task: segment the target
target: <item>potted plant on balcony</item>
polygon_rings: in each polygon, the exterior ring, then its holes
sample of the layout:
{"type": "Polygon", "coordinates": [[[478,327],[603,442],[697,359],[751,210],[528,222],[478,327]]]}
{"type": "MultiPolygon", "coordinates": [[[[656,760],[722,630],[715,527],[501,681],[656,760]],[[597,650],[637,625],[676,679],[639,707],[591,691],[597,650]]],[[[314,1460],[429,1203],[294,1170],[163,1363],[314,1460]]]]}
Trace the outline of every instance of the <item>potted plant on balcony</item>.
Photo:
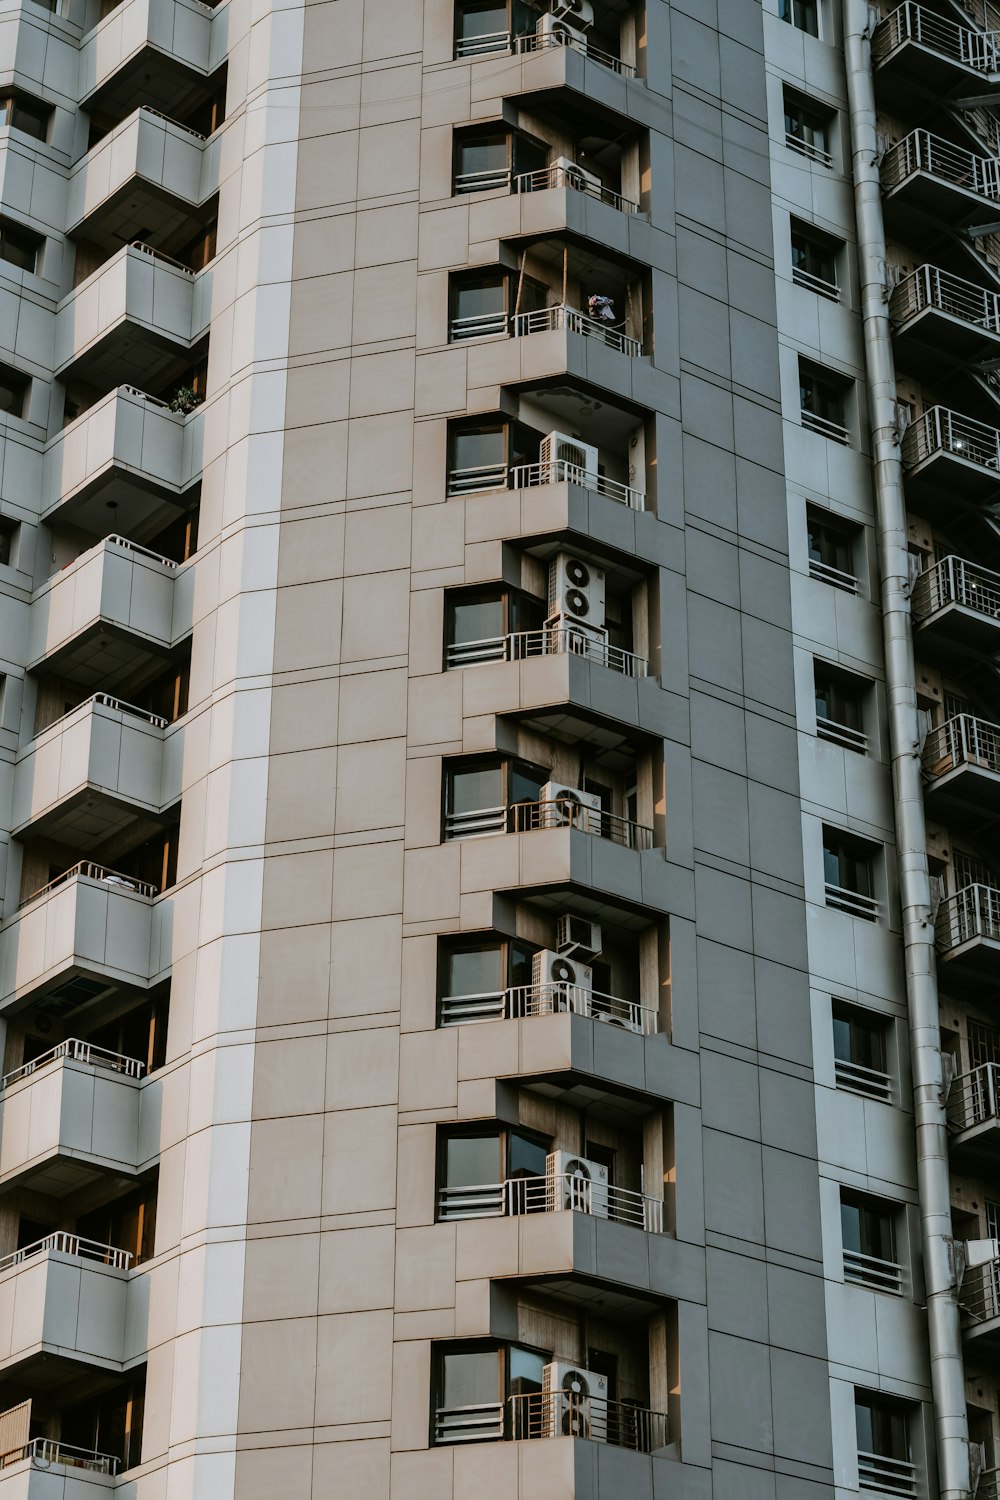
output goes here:
{"type": "Polygon", "coordinates": [[[204,396],[192,387],[188,386],[180,386],[169,403],[170,412],[187,415],[198,407],[204,401],[204,396]]]}

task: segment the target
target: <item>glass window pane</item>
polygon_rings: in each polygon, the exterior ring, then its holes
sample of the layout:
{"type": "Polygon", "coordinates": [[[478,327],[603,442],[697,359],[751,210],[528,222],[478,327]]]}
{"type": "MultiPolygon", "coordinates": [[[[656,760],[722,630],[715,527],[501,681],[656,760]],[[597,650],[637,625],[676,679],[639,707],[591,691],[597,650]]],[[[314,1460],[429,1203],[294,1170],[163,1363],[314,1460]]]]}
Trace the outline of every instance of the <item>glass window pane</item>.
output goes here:
{"type": "Polygon", "coordinates": [[[503,1179],[499,1134],[493,1134],[480,1136],[458,1136],[449,1138],[445,1145],[444,1185],[451,1188],[465,1187],[495,1183],[503,1179]]]}
{"type": "Polygon", "coordinates": [[[855,1406],[857,1441],[859,1451],[871,1453],[877,1451],[875,1446],[874,1414],[870,1401],[856,1400],[855,1406]]]}
{"type": "Polygon", "coordinates": [[[462,139],[458,146],[458,171],[463,174],[492,171],[503,172],[507,165],[507,137],[503,134],[490,136],[480,136],[462,139]]]}
{"type": "Polygon", "coordinates": [[[841,1061],[848,1062],[860,1060],[854,1057],[852,1042],[852,1029],[851,1024],[848,1020],[834,1016],[833,1021],[833,1037],[835,1058],[841,1061]]]}
{"type": "Polygon", "coordinates": [[[506,463],[506,428],[500,426],[489,429],[460,429],[453,434],[452,444],[453,454],[452,467],[459,470],[499,465],[506,463]]]}
{"type": "Polygon", "coordinates": [[[516,1346],[511,1346],[509,1350],[509,1395],[520,1395],[538,1392],[542,1390],[542,1371],[550,1356],[516,1346]]]}
{"type": "Polygon", "coordinates": [[[548,773],[520,763],[515,763],[510,767],[509,784],[510,789],[509,798],[511,803],[528,801],[533,802],[538,800],[541,787],[548,781],[548,773]]]}
{"type": "Polygon", "coordinates": [[[503,314],[506,310],[506,278],[501,275],[472,281],[460,281],[455,287],[455,297],[454,314],[455,318],[479,317],[491,314],[503,314]]]}
{"type": "Polygon", "coordinates": [[[842,882],[842,873],[839,851],[828,846],[824,846],[824,875],[825,881],[828,885],[841,886],[842,882]]]}
{"type": "Polygon", "coordinates": [[[547,1149],[545,1145],[511,1131],[508,1140],[508,1177],[545,1177],[547,1149]]]}
{"type": "Polygon", "coordinates": [[[857,1204],[841,1201],[842,1238],[843,1246],[845,1250],[861,1253],[863,1249],[861,1219],[861,1211],[857,1204]]]}
{"type": "Polygon", "coordinates": [[[503,950],[500,944],[480,948],[456,951],[449,953],[446,960],[444,982],[446,996],[455,996],[498,993],[503,987],[503,950]]]}
{"type": "Polygon", "coordinates": [[[441,1405],[446,1408],[495,1403],[501,1399],[499,1384],[499,1356],[497,1350],[446,1352],[441,1356],[441,1405]]]}
{"type": "Polygon", "coordinates": [[[507,25],[506,4],[497,4],[490,0],[480,3],[475,0],[468,0],[460,7],[457,20],[458,28],[458,36],[462,39],[472,39],[504,32],[507,25]]]}
{"type": "Polygon", "coordinates": [[[452,813],[463,813],[503,806],[503,774],[500,765],[486,766],[453,772],[450,777],[448,811],[452,813]]]}
{"type": "Polygon", "coordinates": [[[532,960],[535,949],[529,945],[513,940],[508,946],[508,984],[512,987],[528,985],[532,983],[532,960]]]}
{"type": "Polygon", "coordinates": [[[458,644],[495,638],[504,635],[504,596],[499,592],[493,596],[479,597],[453,602],[450,612],[449,644],[458,644]]]}

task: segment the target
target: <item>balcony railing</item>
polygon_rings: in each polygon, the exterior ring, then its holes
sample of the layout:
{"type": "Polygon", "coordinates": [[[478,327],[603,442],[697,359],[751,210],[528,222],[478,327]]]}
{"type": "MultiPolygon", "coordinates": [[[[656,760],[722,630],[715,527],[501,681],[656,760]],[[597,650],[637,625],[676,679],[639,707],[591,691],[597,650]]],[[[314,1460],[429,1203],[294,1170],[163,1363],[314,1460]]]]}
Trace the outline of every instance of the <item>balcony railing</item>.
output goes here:
{"type": "Polygon", "coordinates": [[[156,728],[165,729],[169,722],[166,718],[152,713],[142,708],[103,692],[93,694],[89,698],[69,709],[57,719],[45,726],[44,733],[85,707],[90,706],[101,706],[136,718],[156,728]]]}
{"type": "Polygon", "coordinates": [[[562,32],[543,34],[531,32],[517,36],[514,49],[520,54],[553,48],[569,47],[625,78],[634,78],[637,70],[631,65],[623,62],[619,57],[593,45],[586,36],[562,32]]]}
{"type": "Polygon", "coordinates": [[[907,1500],[918,1495],[917,1469],[913,1463],[873,1453],[858,1451],[859,1489],[889,1496],[902,1497],[907,1500]]]}
{"type": "Polygon", "coordinates": [[[828,168],[832,168],[834,164],[834,157],[825,147],[817,142],[806,139],[804,135],[799,134],[793,130],[786,130],[785,137],[785,143],[786,147],[814,162],[828,168]]]}
{"type": "Polygon", "coordinates": [[[903,1267],[892,1261],[845,1248],[843,1252],[844,1281],[872,1290],[901,1295],[903,1290],[903,1267]]]}
{"type": "Polygon", "coordinates": [[[492,662],[520,661],[544,656],[566,654],[579,656],[631,678],[642,678],[648,674],[648,661],[642,657],[570,627],[548,625],[538,630],[473,641],[453,643],[446,648],[446,669],[469,667],[492,662]]]}
{"type": "Polygon", "coordinates": [[[793,265],[792,272],[792,280],[795,284],[833,301],[839,302],[841,297],[840,288],[836,283],[814,274],[797,265],[793,265]]]}
{"type": "Polygon", "coordinates": [[[949,1124],[954,1130],[963,1131],[997,1118],[1000,1099],[1000,1065],[990,1062],[978,1066],[966,1073],[955,1078],[949,1091],[947,1107],[949,1124]]]}
{"type": "Polygon", "coordinates": [[[512,34],[508,31],[500,31],[492,33],[484,33],[476,36],[455,38],[455,59],[472,58],[488,55],[510,53],[512,49],[512,34]]]}
{"type": "Polygon", "coordinates": [[[511,320],[512,337],[522,337],[537,333],[563,329],[586,337],[595,338],[630,358],[638,358],[642,351],[640,342],[634,338],[627,336],[612,324],[594,318],[568,305],[560,304],[554,306],[514,315],[511,320]]]}
{"type": "Polygon", "coordinates": [[[835,1058],[835,1080],[837,1088],[884,1102],[890,1102],[892,1094],[892,1084],[891,1075],[883,1070],[873,1069],[847,1059],[835,1058]]]}
{"type": "Polygon", "coordinates": [[[859,593],[859,582],[857,577],[823,562],[810,558],[809,563],[809,575],[814,579],[855,595],[859,593]]]}
{"type": "Polygon", "coordinates": [[[570,188],[583,193],[624,213],[634,215],[639,213],[639,205],[606,186],[582,168],[555,163],[531,173],[519,174],[513,179],[513,191],[521,193],[540,191],[556,188],[570,188]]]}
{"type": "Polygon", "coordinates": [[[50,893],[75,878],[80,877],[97,881],[134,892],[147,897],[158,895],[158,888],[153,884],[107,868],[89,861],[81,861],[33,892],[18,905],[22,909],[41,897],[50,893]]]}
{"type": "Polygon", "coordinates": [[[800,418],[802,426],[815,433],[843,445],[848,445],[850,441],[849,429],[842,423],[814,412],[804,407],[800,409],[800,418]]]}
{"type": "Polygon", "coordinates": [[[874,922],[878,920],[880,910],[878,901],[872,897],[828,882],[825,887],[825,898],[827,906],[866,920],[874,922]]]}
{"type": "Polygon", "coordinates": [[[967,885],[941,903],[935,925],[936,940],[940,949],[945,953],[969,941],[977,939],[1000,942],[1000,888],[978,883],[967,885]]]}
{"type": "Polygon", "coordinates": [[[1000,726],[966,714],[955,716],[928,735],[922,754],[923,769],[931,781],[946,774],[963,765],[971,765],[1000,773],[1000,726]]]}
{"type": "Polygon", "coordinates": [[[1000,430],[974,419],[967,417],[942,406],[935,406],[924,413],[907,427],[901,447],[904,465],[913,466],[940,453],[946,453],[995,472],[1000,471],[1000,430]]]}
{"type": "Polygon", "coordinates": [[[817,734],[819,738],[836,744],[844,748],[866,754],[868,750],[868,736],[863,732],[818,715],[816,721],[817,734]]]}
{"type": "Polygon", "coordinates": [[[650,1411],[637,1403],[616,1401],[560,1391],[531,1393],[510,1397],[508,1401],[451,1408],[438,1408],[434,1415],[434,1444],[508,1440],[519,1441],[565,1436],[589,1438],[647,1454],[669,1443],[669,1423],[666,1414],[650,1411]]]}
{"type": "Polygon", "coordinates": [[[29,1459],[41,1466],[57,1465],[84,1470],[104,1475],[115,1476],[119,1473],[120,1461],[117,1457],[63,1443],[48,1438],[34,1438],[26,1444],[0,1455],[0,1468],[5,1468],[29,1459]]]}
{"type": "Polygon", "coordinates": [[[501,1183],[440,1188],[438,1193],[437,1216],[440,1221],[556,1212],[562,1210],[581,1212],[655,1233],[663,1233],[663,1202],[641,1193],[567,1174],[509,1179],[501,1183]]]}
{"type": "Polygon", "coordinates": [[[957,556],[949,555],[919,576],[913,589],[912,602],[913,616],[918,623],[950,604],[957,604],[989,618],[1000,620],[1000,575],[974,565],[957,556]]]}
{"type": "Polygon", "coordinates": [[[1000,197],[1000,161],[991,157],[984,157],[952,143],[923,129],[916,129],[889,149],[883,158],[881,168],[882,185],[888,191],[897,187],[916,171],[923,171],[938,179],[992,201],[1000,197]]]}
{"type": "Polygon", "coordinates": [[[560,982],[555,984],[518,986],[501,991],[443,997],[439,1001],[440,1025],[447,1026],[483,1021],[518,1019],[564,1013],[572,1013],[646,1035],[657,1034],[658,1017],[655,1009],[580,986],[560,982]]]}
{"type": "Polygon", "coordinates": [[[979,1482],[975,1492],[975,1500],[1000,1500],[1000,1469],[996,1468],[981,1471],[979,1482]]]}
{"type": "Polygon", "coordinates": [[[997,72],[997,40],[994,35],[964,27],[910,0],[906,0],[874,30],[871,47],[872,57],[876,65],[884,63],[893,51],[907,41],[915,42],[951,60],[985,73],[997,72]]]}
{"type": "Polygon", "coordinates": [[[141,1078],[145,1072],[145,1064],[136,1059],[98,1047],[88,1042],[75,1038],[65,1040],[4,1076],[0,1082],[0,1091],[46,1067],[53,1062],[64,1059],[114,1071],[132,1078],[141,1078]]]}
{"type": "Polygon", "coordinates": [[[653,829],[618,815],[560,799],[534,802],[521,802],[501,807],[446,814],[444,833],[446,841],[550,829],[571,828],[605,839],[631,850],[646,851],[653,847],[653,829]]]}
{"type": "Polygon", "coordinates": [[[890,298],[890,317],[897,328],[927,309],[933,309],[989,333],[1000,334],[1000,295],[932,265],[925,264],[898,283],[890,298]]]}
{"type": "Polygon", "coordinates": [[[982,1264],[966,1267],[959,1291],[959,1304],[967,1323],[980,1323],[1000,1317],[1000,1260],[991,1260],[982,1264]]]}
{"type": "Polygon", "coordinates": [[[557,459],[542,463],[512,466],[500,464],[453,469],[448,474],[448,493],[451,498],[509,488],[528,488],[557,483],[568,483],[580,486],[636,510],[644,510],[645,500],[643,492],[563,459],[557,459]]]}
{"type": "Polygon", "coordinates": [[[0,1272],[10,1269],[44,1252],[55,1251],[75,1258],[96,1262],[120,1270],[128,1270],[133,1257],[131,1253],[117,1248],[62,1231],[57,1231],[12,1253],[0,1258],[0,1272]]]}
{"type": "Polygon", "coordinates": [[[117,534],[111,534],[101,542],[97,543],[96,547],[112,544],[122,549],[153,560],[170,569],[176,569],[180,566],[177,562],[163,556],[151,549],[145,547],[117,534]]]}

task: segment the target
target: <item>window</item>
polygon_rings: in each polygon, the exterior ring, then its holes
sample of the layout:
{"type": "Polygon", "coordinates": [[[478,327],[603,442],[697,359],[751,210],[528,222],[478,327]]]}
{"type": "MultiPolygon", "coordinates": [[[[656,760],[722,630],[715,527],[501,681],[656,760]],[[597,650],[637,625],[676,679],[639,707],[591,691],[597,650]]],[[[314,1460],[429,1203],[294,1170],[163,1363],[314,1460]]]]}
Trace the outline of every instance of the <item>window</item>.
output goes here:
{"type": "Polygon", "coordinates": [[[452,428],[449,435],[448,493],[452,496],[505,487],[508,472],[509,431],[507,422],[499,421],[487,424],[461,424],[452,428]]]}
{"type": "Polygon", "coordinates": [[[68,1446],[111,1455],[117,1458],[123,1471],[140,1464],[141,1455],[146,1373],[144,1369],[115,1385],[113,1389],[69,1407],[63,1412],[59,1426],[59,1440],[68,1446]]]}
{"type": "Polygon", "coordinates": [[[848,444],[850,434],[845,423],[846,409],[846,393],[849,382],[832,377],[799,360],[799,385],[800,413],[802,425],[812,431],[842,444],[848,444]]]}
{"type": "Polygon", "coordinates": [[[779,16],[783,20],[813,36],[819,37],[819,15],[818,0],[779,0],[779,16]]]}
{"type": "Polygon", "coordinates": [[[506,335],[508,322],[508,279],[506,273],[497,272],[482,276],[452,278],[450,290],[450,311],[449,334],[450,341],[499,335],[506,335]]]}
{"type": "Polygon", "coordinates": [[[829,167],[833,167],[833,157],[830,150],[831,140],[830,122],[832,117],[829,111],[821,111],[787,88],[784,92],[784,122],[786,146],[814,162],[829,167]]]}
{"type": "Polygon", "coordinates": [[[506,130],[463,134],[456,137],[454,164],[454,192],[458,194],[500,188],[508,185],[510,178],[510,139],[506,130]]]}
{"type": "Polygon", "coordinates": [[[817,660],[814,664],[816,731],[818,737],[854,751],[867,754],[868,742],[864,729],[864,697],[868,687],[864,680],[817,660]]]}
{"type": "Polygon", "coordinates": [[[21,372],[5,365],[0,365],[0,411],[18,417],[22,417],[31,380],[21,372]]]}
{"type": "Polygon", "coordinates": [[[19,269],[33,273],[36,269],[39,250],[43,242],[42,237],[8,220],[0,220],[0,258],[19,269]]]}
{"type": "Polygon", "coordinates": [[[83,1039],[92,1045],[142,1064],[145,1073],[151,1072],[163,1066],[166,1059],[167,1024],[169,1005],[169,985],[163,993],[141,1003],[136,1007],[88,1032],[83,1039]]]}
{"type": "Polygon", "coordinates": [[[490,937],[470,942],[443,942],[439,951],[438,991],[440,1024],[444,1026],[479,1020],[504,1018],[522,1013],[524,996],[532,983],[532,956],[536,948],[521,941],[490,937]]]}
{"type": "Polygon", "coordinates": [[[16,566],[17,556],[17,540],[19,527],[16,523],[0,518],[0,565],[7,566],[16,566]]]}
{"type": "Polygon", "coordinates": [[[495,1441],[504,1437],[503,1363],[501,1350],[496,1347],[460,1347],[437,1351],[434,1391],[434,1443],[441,1444],[475,1441],[495,1441]]]}
{"type": "Polygon", "coordinates": [[[900,1295],[902,1291],[902,1269],[897,1263],[894,1225],[895,1211],[888,1205],[852,1192],[841,1191],[841,1218],[845,1280],[876,1290],[900,1295]]]}
{"type": "Polygon", "coordinates": [[[850,593],[858,594],[859,586],[854,570],[854,554],[856,531],[822,511],[810,506],[807,510],[807,524],[809,571],[811,577],[850,593]]]}
{"type": "Polygon", "coordinates": [[[444,835],[446,840],[505,832],[507,827],[506,812],[510,806],[523,802],[536,803],[539,799],[540,790],[549,778],[549,771],[523,762],[496,758],[446,765],[444,781],[445,803],[444,835]]]}
{"type": "Polygon", "coordinates": [[[79,1217],[76,1224],[76,1233],[99,1244],[126,1251],[134,1257],[133,1264],[138,1264],[150,1258],[154,1253],[157,1188],[156,1181],[151,1181],[114,1201],[79,1217]]]}
{"type": "Polygon", "coordinates": [[[455,57],[475,56],[493,52],[506,52],[510,45],[506,0],[461,0],[456,6],[455,57]]]}
{"type": "Polygon", "coordinates": [[[886,1046],[887,1021],[840,1001],[833,1001],[832,1017],[836,1083],[838,1088],[888,1102],[891,1094],[891,1080],[887,1069],[886,1046]]]}
{"type": "Polygon", "coordinates": [[[870,921],[877,920],[879,907],[874,895],[874,846],[825,826],[823,833],[823,847],[826,905],[870,921]]]}
{"type": "Polygon", "coordinates": [[[438,1172],[437,1217],[439,1221],[499,1216],[509,1212],[544,1211],[546,1207],[545,1183],[548,1143],[522,1131],[496,1129],[483,1132],[446,1134],[440,1142],[438,1172]],[[540,1185],[540,1191],[531,1191],[529,1183],[540,1185]]]}
{"type": "Polygon", "coordinates": [[[839,247],[836,242],[792,219],[790,233],[792,268],[792,281],[834,301],[840,301],[840,292],[837,282],[837,254],[839,247]]]}
{"type": "Polygon", "coordinates": [[[23,94],[7,93],[0,95],[0,124],[11,127],[42,141],[46,140],[52,111],[50,107],[42,102],[23,94]]]}
{"type": "Polygon", "coordinates": [[[542,651],[542,642],[538,642],[533,653],[528,649],[533,643],[525,633],[539,631],[544,624],[547,610],[541,599],[514,589],[482,590],[453,592],[446,595],[445,664],[447,668],[473,665],[488,661],[516,658],[542,651]]]}
{"type": "Polygon", "coordinates": [[[902,1495],[916,1493],[916,1470],[910,1459],[907,1407],[874,1393],[855,1390],[855,1409],[860,1489],[902,1495]]]}

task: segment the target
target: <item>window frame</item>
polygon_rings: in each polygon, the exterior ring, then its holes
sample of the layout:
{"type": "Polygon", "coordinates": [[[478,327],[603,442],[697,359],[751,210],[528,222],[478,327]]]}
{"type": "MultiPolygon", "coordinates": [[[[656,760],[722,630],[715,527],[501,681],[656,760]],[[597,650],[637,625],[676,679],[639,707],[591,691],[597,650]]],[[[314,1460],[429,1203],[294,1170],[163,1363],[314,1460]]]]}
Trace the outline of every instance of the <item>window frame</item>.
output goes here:
{"type": "Polygon", "coordinates": [[[866,729],[868,701],[873,685],[870,681],[823,658],[813,656],[814,699],[816,715],[816,734],[818,738],[859,754],[868,755],[870,747],[866,729]],[[826,693],[828,710],[826,714],[820,714],[820,693],[826,693]]]}
{"type": "Polygon", "coordinates": [[[877,893],[879,877],[878,856],[882,846],[830,824],[822,824],[823,871],[826,907],[876,923],[881,915],[881,905],[877,893]],[[828,857],[838,860],[838,877],[835,883],[830,877],[828,857]]]}
{"type": "Polygon", "coordinates": [[[793,282],[834,302],[841,302],[841,289],[838,277],[839,262],[844,245],[839,241],[790,214],[789,233],[793,282]],[[802,264],[797,261],[797,241],[801,243],[803,256],[807,262],[811,255],[817,260],[817,265],[802,264]]]}
{"type": "Polygon", "coordinates": [[[822,39],[822,17],[820,0],[779,0],[778,14],[780,19],[790,24],[795,28],[818,39],[822,39]],[[805,13],[807,24],[803,24],[800,18],[805,13]],[[811,17],[812,25],[807,23],[811,17]]]}
{"type": "Polygon", "coordinates": [[[851,594],[861,594],[860,579],[854,570],[857,565],[856,551],[862,530],[822,507],[806,502],[806,537],[807,559],[810,577],[851,594]],[[822,543],[826,540],[838,545],[838,538],[845,551],[850,571],[841,567],[839,561],[832,562],[824,559],[822,543]],[[814,549],[813,534],[819,537],[821,546],[814,549]],[[819,558],[813,558],[813,550],[818,550],[819,558]]]}

